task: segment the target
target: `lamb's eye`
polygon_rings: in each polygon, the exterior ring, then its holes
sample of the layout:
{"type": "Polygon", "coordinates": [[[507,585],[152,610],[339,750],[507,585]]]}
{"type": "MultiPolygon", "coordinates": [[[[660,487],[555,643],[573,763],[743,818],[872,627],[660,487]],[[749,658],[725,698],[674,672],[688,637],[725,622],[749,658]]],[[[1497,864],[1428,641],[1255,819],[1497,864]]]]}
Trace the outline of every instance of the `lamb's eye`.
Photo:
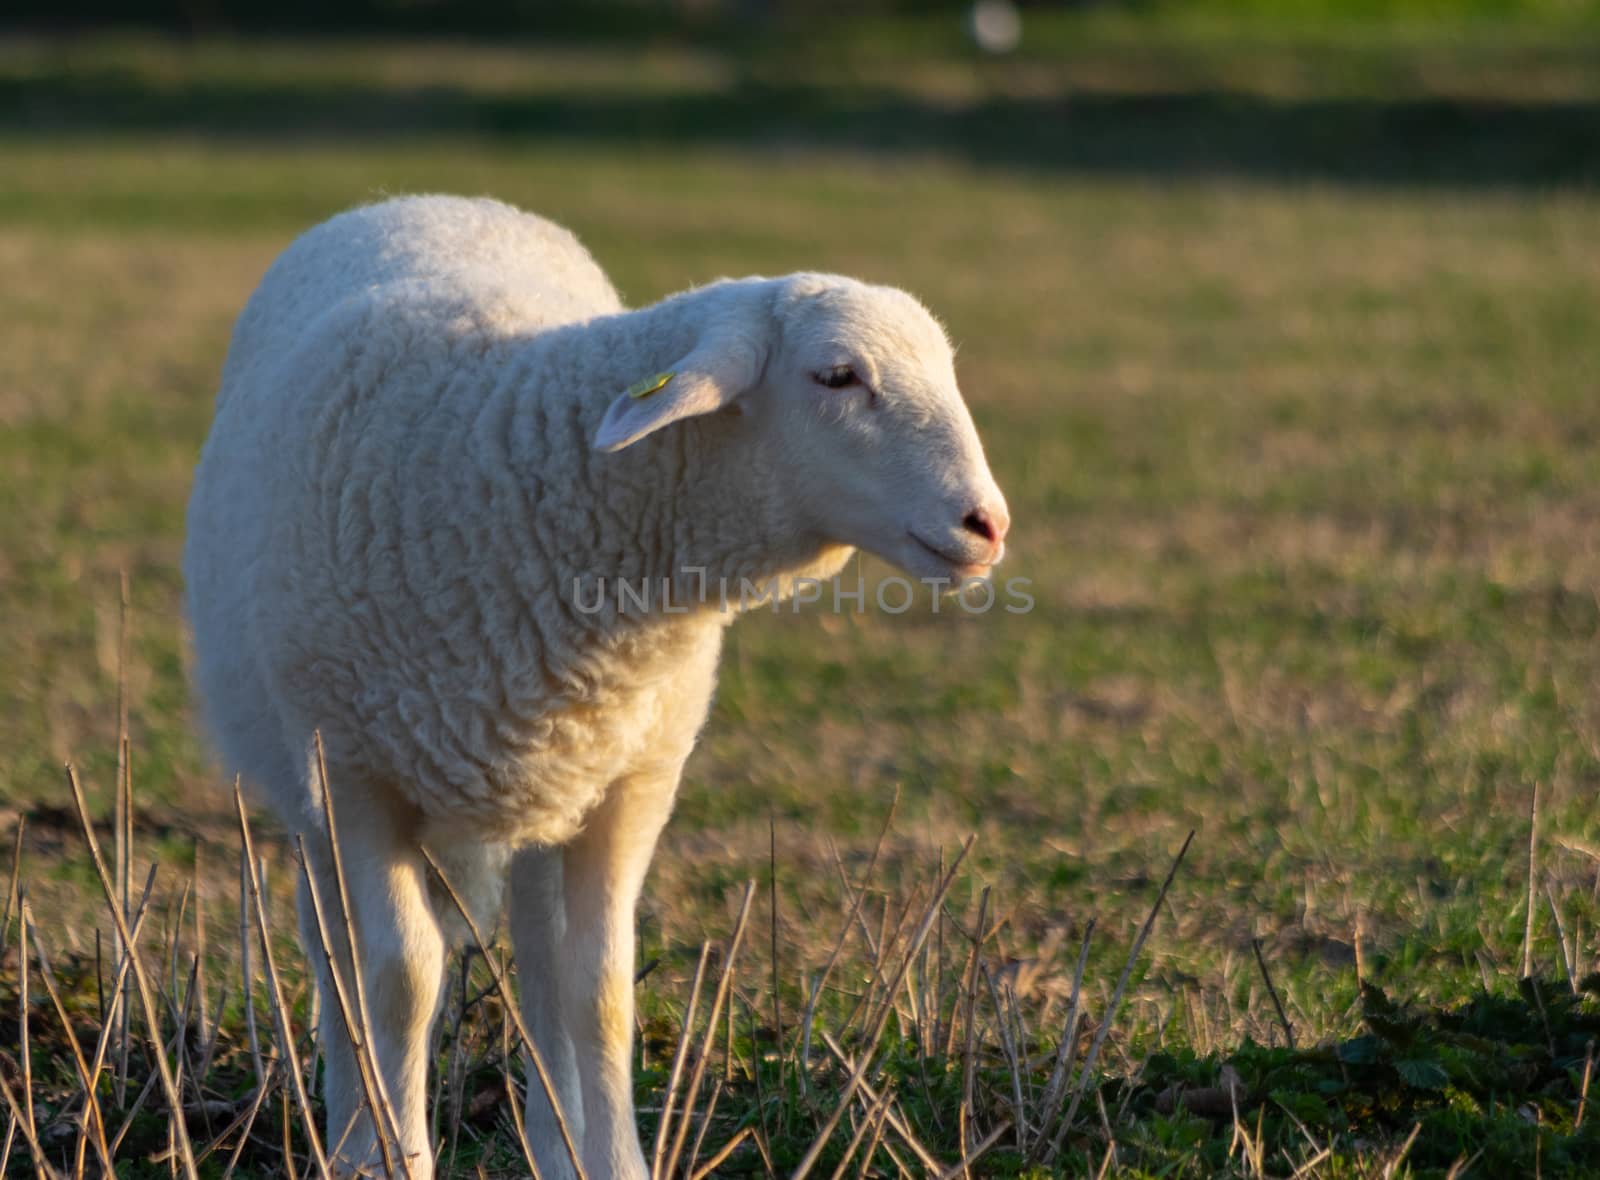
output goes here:
{"type": "Polygon", "coordinates": [[[813,375],[815,381],[819,384],[831,389],[840,389],[860,384],[860,379],[852,368],[847,365],[841,365],[824,370],[813,375]]]}

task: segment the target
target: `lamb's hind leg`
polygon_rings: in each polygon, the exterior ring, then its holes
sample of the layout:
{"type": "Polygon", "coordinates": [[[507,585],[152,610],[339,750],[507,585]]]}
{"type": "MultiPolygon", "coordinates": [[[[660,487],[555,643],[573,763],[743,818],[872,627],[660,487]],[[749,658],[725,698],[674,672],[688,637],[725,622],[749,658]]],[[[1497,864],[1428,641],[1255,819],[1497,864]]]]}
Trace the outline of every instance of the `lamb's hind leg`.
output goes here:
{"type": "MultiPolygon", "coordinates": [[[[573,1043],[564,1022],[561,991],[562,946],[567,927],[563,897],[563,854],[560,848],[529,847],[518,852],[512,862],[509,922],[517,964],[521,1014],[549,1076],[574,1147],[581,1151],[584,1131],[584,1113],[573,1043]]],[[[526,1133],[540,1175],[547,1180],[570,1180],[576,1174],[545,1088],[531,1067],[527,1070],[526,1133]]]]}
{"type": "MultiPolygon", "coordinates": [[[[417,850],[412,825],[386,805],[337,813],[340,848],[364,991],[367,1033],[378,1067],[378,1082],[394,1123],[385,1118],[382,1133],[389,1143],[394,1175],[401,1180],[430,1180],[434,1172],[426,1112],[429,1034],[440,996],[446,945],[429,902],[425,864],[417,850]]],[[[324,1090],[328,1117],[328,1147],[343,1171],[380,1166],[382,1159],[358,1065],[334,988],[309,896],[302,883],[300,898],[302,934],[315,964],[321,997],[321,1035],[325,1058],[324,1090]]],[[[338,964],[343,993],[353,1008],[358,1001],[342,922],[337,880],[325,832],[306,832],[304,841],[320,904],[324,930],[338,964]]]]}

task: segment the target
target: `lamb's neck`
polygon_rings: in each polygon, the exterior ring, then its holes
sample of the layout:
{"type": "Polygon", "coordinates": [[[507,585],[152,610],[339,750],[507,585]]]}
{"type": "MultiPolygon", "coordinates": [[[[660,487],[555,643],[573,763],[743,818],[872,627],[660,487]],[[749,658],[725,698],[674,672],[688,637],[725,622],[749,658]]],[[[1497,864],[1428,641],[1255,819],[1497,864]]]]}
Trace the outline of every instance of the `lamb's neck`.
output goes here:
{"type": "MultiPolygon", "coordinates": [[[[704,327],[708,291],[725,304],[729,292],[722,286],[683,294],[644,309],[600,318],[547,334],[534,342],[542,372],[559,375],[560,397],[577,428],[571,475],[599,508],[586,535],[567,534],[562,550],[567,576],[650,585],[657,596],[666,583],[676,604],[738,598],[741,586],[779,583],[787,594],[794,577],[831,575],[846,553],[793,522],[776,463],[736,411],[676,422],[614,454],[597,453],[589,447],[609,404],[633,382],[670,369],[692,350],[704,327]]],[[[762,295],[751,282],[750,299],[762,295]]]]}

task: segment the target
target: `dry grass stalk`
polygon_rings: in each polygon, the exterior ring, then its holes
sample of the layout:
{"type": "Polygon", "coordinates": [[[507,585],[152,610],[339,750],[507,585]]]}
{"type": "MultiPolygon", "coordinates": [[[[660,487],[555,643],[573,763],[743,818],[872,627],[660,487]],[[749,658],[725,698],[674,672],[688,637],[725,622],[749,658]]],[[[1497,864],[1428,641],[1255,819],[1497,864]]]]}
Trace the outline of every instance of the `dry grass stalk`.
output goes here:
{"type": "MultiPolygon", "coordinates": [[[[159,1079],[168,1103],[177,1142],[178,1159],[187,1180],[198,1180],[181,1102],[169,1063],[161,1045],[160,1028],[150,984],[139,957],[131,953],[126,958],[131,966],[141,1007],[152,1039],[159,1079]]],[[[125,913],[120,907],[98,843],[75,769],[69,763],[66,773],[80,821],[103,892],[124,945],[131,947],[131,937],[125,913]]]]}
{"type": "MultiPolygon", "coordinates": [[[[350,908],[348,883],[344,869],[323,744],[320,731],[313,731],[313,742],[323,817],[350,967],[351,983],[355,999],[353,1012],[356,1029],[349,1031],[357,1061],[364,1060],[369,1103],[375,1123],[375,1138],[387,1173],[394,1176],[394,1157],[388,1137],[399,1143],[398,1127],[368,1035],[371,1023],[358,947],[358,937],[350,908]]],[[[316,896],[315,880],[301,848],[302,869],[312,897],[316,896]]],[[[414,1180],[409,1157],[402,1151],[399,1156],[400,1167],[408,1180],[414,1180]]],[[[339,974],[338,959],[330,955],[328,959],[330,977],[338,987],[339,974]]],[[[325,920],[319,911],[316,918],[320,925],[325,920]]],[[[346,1022],[348,1031],[350,1011],[346,1006],[346,1022]]]]}
{"type": "MultiPolygon", "coordinates": [[[[328,1177],[328,1166],[295,1048],[295,1040],[287,1006],[284,1001],[279,977],[268,931],[265,902],[259,876],[256,870],[254,844],[242,796],[236,787],[234,798],[245,863],[249,866],[248,879],[250,901],[256,918],[264,966],[269,986],[269,997],[281,1050],[292,1087],[294,1100],[301,1110],[313,1160],[321,1176],[328,1177]]],[[[286,1152],[286,1166],[292,1155],[286,1152]]],[[[265,1081],[264,1075],[258,1075],[263,1086],[265,1081]]]]}
{"type": "Polygon", "coordinates": [[[876,1121],[869,1140],[861,1155],[860,1166],[857,1172],[857,1180],[867,1180],[880,1146],[883,1141],[883,1134],[886,1121],[883,1117],[876,1121]]]}
{"type": "Polygon", "coordinates": [[[1593,1071],[1595,1042],[1591,1039],[1586,1046],[1585,1062],[1580,1091],[1580,1096],[1574,1124],[1574,1131],[1581,1128],[1586,1108],[1587,1095],[1593,1071]]]}
{"type": "MultiPolygon", "coordinates": [[[[870,954],[877,954],[879,941],[874,935],[861,906],[854,904],[859,894],[863,904],[869,891],[870,874],[865,878],[859,891],[852,885],[834,840],[829,836],[826,840],[827,849],[845,895],[852,903],[850,919],[860,931],[863,943],[870,954]]],[[[874,863],[869,862],[869,871],[874,863]]]]}
{"type": "Polygon", "coordinates": [[[232,1158],[236,1159],[248,1138],[250,1128],[268,1091],[267,1079],[258,1078],[249,1101],[239,1108],[230,1108],[232,1117],[204,1148],[196,1153],[196,1164],[201,1164],[214,1153],[232,1136],[237,1132],[239,1136],[232,1158]]]}
{"type": "Polygon", "coordinates": [[[242,1127],[239,1132],[239,1138],[224,1170],[222,1180],[229,1180],[237,1166],[258,1113],[270,1091],[271,1075],[258,1075],[258,1083],[242,1127]]]}
{"type": "Polygon", "coordinates": [[[1099,1028],[1078,1074],[1078,1082],[1071,1102],[1051,1142],[1050,1160],[1056,1159],[1082,1098],[1092,1081],[1092,1071],[1121,1002],[1133,968],[1151,931],[1160,907],[1193,840],[1195,832],[1191,830],[1177,854],[1146,919],[1131,949],[1099,1028]]]}
{"type": "MultiPolygon", "coordinates": [[[[731,1082],[733,1076],[734,1050],[734,1007],[731,1003],[726,1010],[723,1061],[723,1080],[731,1082]]],[[[708,1048],[711,1043],[709,1036],[707,1042],[708,1048]]],[[[747,1003],[747,1009],[751,1006],[747,1003]]]]}
{"type": "MultiPolygon", "coordinates": [[[[770,939],[771,995],[773,1030],[776,1044],[782,1046],[784,1041],[780,991],[779,918],[778,913],[776,839],[775,820],[769,811],[769,921],[770,939]]],[[[780,1089],[781,1085],[783,1056],[780,1052],[780,1089]]]]}
{"type": "MultiPolygon", "coordinates": [[[[188,910],[188,903],[193,883],[185,880],[178,905],[176,918],[167,934],[168,985],[163,994],[169,1017],[187,1043],[187,1020],[192,1011],[194,990],[197,985],[196,976],[197,959],[193,959],[184,984],[180,986],[179,975],[181,940],[176,934],[182,930],[188,910]]],[[[180,1057],[179,1061],[180,1073],[184,1059],[180,1057]]]]}
{"type": "MultiPolygon", "coordinates": [[[[859,891],[851,888],[846,877],[844,884],[846,894],[851,897],[850,909],[822,969],[814,979],[807,1002],[802,1038],[800,1074],[803,1083],[809,1071],[812,1029],[819,996],[838,959],[851,928],[859,919],[861,905],[879,859],[898,806],[900,791],[897,783],[888,811],[868,862],[859,891]]],[[[839,863],[836,850],[834,850],[835,864],[839,863]]]]}
{"type": "MultiPolygon", "coordinates": [[[[31,1041],[28,1016],[30,1007],[29,992],[29,909],[24,895],[19,904],[19,991],[18,1040],[23,1089],[24,1115],[28,1129],[37,1128],[33,1101],[34,1087],[32,1076],[31,1041]]],[[[44,1164],[43,1157],[35,1150],[34,1165],[37,1172],[44,1164]]],[[[30,1135],[30,1143],[36,1136],[30,1135]]]]}
{"type": "Polygon", "coordinates": [[[1297,1166],[1295,1171],[1291,1175],[1290,1180],[1297,1180],[1312,1175],[1317,1168],[1332,1155],[1332,1148],[1327,1146],[1319,1148],[1316,1153],[1297,1166]]]}
{"type": "Polygon", "coordinates": [[[18,1007],[18,1041],[20,1062],[24,1086],[24,1110],[28,1125],[36,1126],[33,1098],[34,1088],[32,1080],[31,1040],[29,1024],[30,999],[29,992],[30,966],[29,927],[31,914],[24,894],[19,904],[18,950],[19,954],[18,1007]]]}
{"type": "Polygon", "coordinates": [[[996,1027],[1012,1090],[1013,1109],[1019,1132],[1019,1142],[1026,1137],[1025,1112],[1028,1106],[1023,1096],[1022,1067],[1018,1057],[1018,1042],[1011,1017],[1015,1005],[1014,992],[1006,986],[1004,1000],[990,970],[985,966],[983,976],[996,1017],[996,1027]]]}
{"type": "Polygon", "coordinates": [[[1528,852],[1527,887],[1524,937],[1522,951],[1522,976],[1526,978],[1532,976],[1532,961],[1537,855],[1537,833],[1539,802],[1539,782],[1535,779],[1530,802],[1530,826],[1528,852]]]}
{"type": "Polygon", "coordinates": [[[869,1012],[871,1016],[863,1021],[863,1027],[874,1027],[898,1006],[902,987],[908,990],[915,965],[915,952],[908,955],[903,968],[891,983],[885,972],[885,965],[901,944],[920,898],[918,888],[912,888],[891,924],[889,917],[891,899],[885,895],[880,916],[880,925],[870,964],[872,973],[867,992],[840,1027],[841,1035],[849,1032],[857,1017],[869,1012]]]}
{"type": "MultiPolygon", "coordinates": [[[[130,585],[126,568],[120,570],[117,660],[117,758],[113,828],[115,875],[124,919],[130,910],[132,844],[132,786],[127,677],[127,648],[130,617],[130,585]]],[[[128,1066],[130,996],[125,978],[123,987],[113,993],[113,1018],[118,1028],[117,1047],[116,1100],[119,1109],[125,1104],[128,1066]]],[[[113,930],[113,955],[120,958],[123,952],[119,934],[113,930]]]]}
{"type": "MultiPolygon", "coordinates": [[[[130,931],[131,946],[136,950],[149,912],[158,866],[151,864],[138,905],[133,913],[130,931]]],[[[96,1086],[113,1046],[113,1039],[119,1030],[108,1014],[102,1018],[101,1027],[91,1068],[90,1075],[96,1086]]],[[[121,993],[129,972],[129,958],[125,953],[116,966],[112,990],[113,996],[121,993]]],[[[81,1138],[75,1152],[74,1174],[80,1171],[87,1145],[81,1138]]],[[[120,1136],[111,1142],[111,1150],[114,1157],[120,1136]]],[[[126,1117],[131,1122],[131,1111],[126,1117]]]]}
{"type": "Polygon", "coordinates": [[[685,1143],[696,1098],[711,1054],[718,1021],[732,986],[738,954],[747,924],[754,891],[754,881],[746,884],[727,951],[722,964],[703,1044],[686,1089],[683,1109],[663,1171],[655,1180],[665,1180],[674,1174],[685,1143]]]}
{"type": "Polygon", "coordinates": [[[295,1167],[291,1130],[292,1125],[290,1103],[288,1093],[280,1087],[279,1091],[281,1110],[280,1124],[282,1161],[289,1180],[299,1180],[295,1167]]]}
{"type": "Polygon", "coordinates": [[[7,1129],[4,1141],[0,1146],[0,1175],[5,1175],[13,1146],[17,1124],[14,1116],[8,1113],[7,1118],[7,1129]]]}
{"type": "Polygon", "coordinates": [[[1390,1160],[1385,1164],[1382,1174],[1384,1180],[1390,1180],[1398,1174],[1401,1166],[1412,1147],[1421,1130],[1422,1124],[1419,1120],[1414,1125],[1406,1139],[1390,1160]]]}
{"type": "MultiPolygon", "coordinates": [[[[906,1121],[890,1104],[886,1109],[885,1117],[888,1124],[930,1173],[937,1174],[944,1170],[943,1166],[929,1149],[925,1147],[906,1121]]],[[[840,1065],[852,1073],[857,1067],[857,1061],[841,1047],[831,1034],[823,1032],[823,1041],[840,1065]]],[[[877,1102],[878,1097],[871,1083],[864,1080],[858,1085],[869,1107],[877,1102]]],[[[886,1104],[891,1096],[886,1089],[884,1097],[886,1104]]]]}
{"type": "Polygon", "coordinates": [[[1086,924],[1078,958],[1075,966],[1069,1009],[1040,1106],[1039,1136],[1028,1153],[1029,1160],[1036,1163],[1041,1156],[1048,1141],[1045,1134],[1050,1122],[1059,1112],[1064,1098],[1070,1066],[1075,1058],[1077,1038],[1082,1014],[1082,984],[1096,921],[1091,918],[1086,924]]]}
{"type": "Polygon", "coordinates": [[[3,914],[0,918],[0,953],[4,952],[9,943],[10,928],[15,906],[19,897],[22,845],[26,819],[24,815],[19,815],[15,831],[12,864],[6,901],[3,914]]]}
{"type": "MultiPolygon", "coordinates": [[[[896,987],[892,989],[886,987],[882,1004],[899,1012],[902,999],[909,1007],[909,1020],[902,1016],[902,1023],[911,1027],[920,1045],[920,1029],[922,1017],[917,996],[918,965],[920,953],[927,945],[926,937],[919,947],[907,952],[906,969],[896,987]]],[[[907,924],[914,913],[920,912],[917,907],[921,899],[920,889],[913,889],[895,920],[893,934],[888,938],[874,964],[876,973],[881,976],[883,961],[900,946],[906,933],[907,924]]],[[[937,910],[934,915],[936,924],[937,910]]]]}
{"type": "MultiPolygon", "coordinates": [[[[92,1132],[94,1145],[105,1175],[114,1175],[111,1152],[105,1136],[104,1116],[96,1095],[96,1072],[92,1072],[83,1054],[54,980],[47,956],[42,945],[35,943],[34,952],[38,959],[41,977],[58,1019],[62,1026],[83,1091],[84,1106],[81,1115],[79,1145],[92,1132]]],[[[24,929],[31,919],[28,904],[24,899],[22,906],[24,929]]],[[[81,1175],[83,1164],[81,1154],[75,1165],[75,1175],[81,1175]]],[[[27,1053],[25,1027],[23,1037],[23,1053],[27,1053]]],[[[21,973],[26,976],[27,968],[24,962],[21,973]]]]}
{"type": "MultiPolygon", "coordinates": [[[[197,1004],[200,963],[197,956],[192,956],[181,1012],[181,1023],[178,1030],[179,1040],[177,1058],[181,1093],[185,1081],[193,1091],[193,1101],[188,1108],[198,1113],[203,1120],[208,1120],[214,1105],[206,1099],[201,1088],[202,1077],[197,1071],[192,1059],[192,1051],[197,1048],[203,1050],[203,1044],[195,1047],[191,1032],[204,1017],[197,1004]]],[[[206,1134],[210,1133],[209,1121],[206,1122],[206,1134]]]]}
{"type": "MultiPolygon", "coordinates": [[[[508,1001],[501,1004],[500,1036],[502,1075],[502,1080],[520,1152],[533,1180],[542,1180],[542,1175],[528,1141],[524,1116],[522,1110],[522,1096],[518,1094],[511,1069],[511,1040],[508,1010],[512,1005],[508,1001]]],[[[503,976],[505,968],[503,958],[500,965],[503,976]]]]}
{"type": "Polygon", "coordinates": [[[881,1150],[888,1155],[895,1168],[897,1176],[904,1180],[920,1180],[919,1173],[913,1171],[895,1150],[893,1146],[887,1143],[881,1143],[881,1150]]]}
{"type": "MultiPolygon", "coordinates": [[[[892,1006],[885,1003],[880,1010],[878,1017],[867,1038],[869,1048],[837,1099],[837,1104],[803,1157],[791,1180],[802,1180],[815,1164],[855,1091],[864,1079],[871,1066],[892,1006]]],[[[976,840],[976,835],[968,837],[939,885],[909,946],[894,979],[886,990],[891,996],[898,990],[917,950],[931,929],[935,918],[952,883],[956,872],[976,840]]]]}
{"type": "Polygon", "coordinates": [[[990,897],[990,887],[985,887],[980,897],[977,926],[964,976],[963,997],[965,1001],[963,1055],[963,1096],[958,1112],[958,1125],[959,1141],[965,1153],[971,1142],[969,1135],[971,1114],[973,1109],[976,1056],[975,1042],[977,981],[981,948],[987,938],[987,920],[990,897]]]}
{"type": "Polygon", "coordinates": [[[746,1126],[733,1136],[701,1166],[690,1175],[690,1180],[708,1180],[745,1140],[753,1137],[754,1133],[753,1128],[746,1126]]]}
{"type": "MultiPolygon", "coordinates": [[[[211,1033],[205,1039],[200,1059],[195,1068],[199,1077],[203,1078],[209,1075],[215,1051],[221,1039],[223,1015],[228,994],[225,981],[218,989],[217,996],[209,1022],[202,1029],[202,1034],[208,1027],[211,1033]]],[[[197,961],[205,962],[203,957],[196,955],[197,961]]],[[[205,977],[206,971],[201,971],[201,979],[205,977]]]]}
{"type": "MultiPolygon", "coordinates": [[[[1353,935],[1355,964],[1358,986],[1364,987],[1370,976],[1366,961],[1364,948],[1366,929],[1366,921],[1365,914],[1358,909],[1353,935]]],[[[1483,969],[1483,963],[1480,958],[1480,969],[1483,969]]]]}
{"type": "Polygon", "coordinates": [[[1285,1033],[1288,1046],[1292,1049],[1296,1047],[1293,1027],[1288,1019],[1263,957],[1260,938],[1252,938],[1251,943],[1256,961],[1280,1023],[1285,1033]]]}
{"type": "MultiPolygon", "coordinates": [[[[841,1033],[848,1030],[864,1010],[869,1010],[876,1005],[878,992],[885,987],[883,965],[888,929],[890,899],[863,886],[859,892],[852,888],[837,849],[830,839],[829,847],[842,888],[851,901],[851,913],[855,918],[867,956],[868,974],[863,991],[855,997],[855,1003],[840,1025],[841,1033]],[[868,924],[865,911],[866,899],[870,896],[879,896],[881,903],[876,935],[868,924]]],[[[909,908],[909,900],[902,909],[902,918],[909,908]]]]}
{"type": "Polygon", "coordinates": [[[868,1101],[865,1106],[864,1116],[855,1127],[854,1133],[849,1141],[839,1162],[829,1180],[843,1180],[850,1163],[863,1140],[869,1134],[880,1128],[888,1110],[891,1094],[887,1089],[882,1096],[868,1101]]]}
{"type": "Polygon", "coordinates": [[[677,1044],[670,1067],[668,1085],[653,1147],[651,1161],[651,1176],[658,1179],[662,1176],[668,1134],[687,1057],[688,1044],[709,958],[710,943],[703,943],[698,960],[677,1044]]]}
{"type": "MultiPolygon", "coordinates": [[[[1102,1093],[1097,1089],[1095,1093],[1096,1112],[1100,1119],[1101,1129],[1105,1139],[1109,1143],[1114,1143],[1115,1135],[1110,1116],[1107,1110],[1102,1093]]],[[[1230,1100],[1236,1099],[1236,1095],[1230,1092],[1230,1100]]]]}
{"type": "Polygon", "coordinates": [[[1232,1160],[1236,1152],[1242,1153],[1247,1167],[1255,1171],[1255,1146],[1248,1128],[1241,1123],[1236,1105],[1231,1108],[1232,1131],[1227,1157],[1232,1160]]]}
{"type": "MultiPolygon", "coordinates": [[[[205,905],[202,885],[203,875],[202,871],[203,855],[201,842],[197,838],[193,843],[194,927],[195,947],[194,952],[197,962],[206,963],[205,905]]],[[[209,972],[202,970],[197,977],[199,1026],[198,1031],[203,1045],[215,1045],[209,1030],[216,1025],[207,1022],[207,979],[209,972]]],[[[209,1062],[209,1052],[203,1052],[202,1057],[209,1062]]]]}
{"type": "MultiPolygon", "coordinates": [[[[249,854],[240,846],[238,895],[239,905],[238,939],[240,950],[240,967],[243,989],[243,1005],[247,1038],[255,1075],[259,1080],[266,1077],[266,1069],[261,1050],[254,1003],[255,983],[251,949],[252,940],[249,918],[251,907],[248,900],[249,890],[250,864],[249,854]]],[[[236,778],[234,784],[235,796],[241,793],[240,779],[236,778]]]]}
{"type": "Polygon", "coordinates": [[[962,1160],[952,1167],[938,1174],[938,1180],[953,1180],[957,1177],[970,1175],[970,1166],[995,1146],[1007,1132],[1013,1128],[1010,1120],[1002,1120],[986,1137],[968,1151],[962,1160]]]}
{"type": "MultiPolygon", "coordinates": [[[[925,1053],[930,1056],[944,1044],[944,1024],[943,1019],[946,976],[945,930],[947,918],[947,913],[942,906],[934,934],[935,946],[934,959],[935,967],[931,984],[931,1003],[934,1021],[925,1053]]],[[[941,876],[945,867],[945,850],[942,844],[939,849],[938,871],[941,876]]],[[[947,1046],[944,1050],[947,1057],[952,1050],[947,1046]]],[[[952,1027],[954,1022],[952,1013],[952,1027]]]]}
{"type": "MultiPolygon", "coordinates": [[[[336,954],[328,934],[327,921],[320,893],[301,841],[297,847],[302,876],[317,933],[318,947],[329,965],[329,979],[346,1037],[350,1040],[363,1093],[363,1105],[373,1118],[375,1139],[386,1174],[393,1176],[393,1142],[397,1141],[392,1110],[378,1080],[376,1064],[367,1042],[365,1025],[351,999],[350,990],[338,968],[336,954]]],[[[329,1148],[332,1158],[337,1159],[360,1118],[359,1108],[329,1148]]],[[[270,958],[263,952],[270,979],[274,973],[270,958]]],[[[254,879],[252,875],[252,895],[254,899],[254,879]]]]}
{"type": "Polygon", "coordinates": [[[1545,886],[1545,895],[1550,906],[1557,930],[1561,961],[1570,989],[1575,996],[1580,994],[1577,959],[1578,954],[1576,937],[1569,949],[1567,931],[1552,886],[1547,882],[1545,886]]]}
{"type": "MultiPolygon", "coordinates": [[[[705,1138],[714,1118],[717,1105],[728,1083],[726,1079],[717,1079],[713,1084],[711,1096],[701,1117],[694,1142],[691,1146],[685,1170],[691,1175],[697,1170],[696,1166],[703,1147],[705,1138]]],[[[757,1104],[758,1110],[764,1105],[758,1082],[757,1104]]],[[[753,1024],[753,1009],[751,1012],[753,1024]]]]}
{"type": "MultiPolygon", "coordinates": [[[[34,1125],[29,1114],[23,1110],[4,1075],[0,1072],[0,1093],[4,1098],[10,1113],[11,1128],[20,1127],[29,1146],[36,1177],[40,1180],[54,1180],[56,1173],[47,1162],[34,1125]]],[[[32,1082],[31,1077],[25,1073],[21,1081],[26,1091],[31,1092],[32,1082]]],[[[12,1130],[8,1129],[6,1153],[9,1157],[12,1130]]]]}
{"type": "Polygon", "coordinates": [[[774,1162],[770,1139],[761,1128],[751,1127],[753,1140],[761,1157],[764,1175],[767,1180],[778,1180],[778,1172],[774,1162]]]}

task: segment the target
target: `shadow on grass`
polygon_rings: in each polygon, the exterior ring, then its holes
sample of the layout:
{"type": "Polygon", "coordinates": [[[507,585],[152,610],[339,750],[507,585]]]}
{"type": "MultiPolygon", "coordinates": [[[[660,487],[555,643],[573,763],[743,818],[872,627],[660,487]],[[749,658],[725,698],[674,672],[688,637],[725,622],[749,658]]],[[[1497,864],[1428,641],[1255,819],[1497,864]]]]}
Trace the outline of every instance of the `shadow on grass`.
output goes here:
{"type": "Polygon", "coordinates": [[[590,143],[614,148],[651,147],[810,148],[955,158],[977,165],[1084,175],[1332,181],[1387,185],[1579,186],[1600,180],[1600,102],[1588,100],[1533,102],[1452,98],[1274,98],[1205,89],[1159,94],[1062,92],[1039,97],[997,96],[944,104],[888,89],[743,80],[714,93],[485,93],[462,87],[197,80],[150,81],[125,72],[44,71],[0,77],[0,133],[51,138],[159,132],[248,141],[401,141],[420,136],[468,136],[515,143],[590,143]]]}

